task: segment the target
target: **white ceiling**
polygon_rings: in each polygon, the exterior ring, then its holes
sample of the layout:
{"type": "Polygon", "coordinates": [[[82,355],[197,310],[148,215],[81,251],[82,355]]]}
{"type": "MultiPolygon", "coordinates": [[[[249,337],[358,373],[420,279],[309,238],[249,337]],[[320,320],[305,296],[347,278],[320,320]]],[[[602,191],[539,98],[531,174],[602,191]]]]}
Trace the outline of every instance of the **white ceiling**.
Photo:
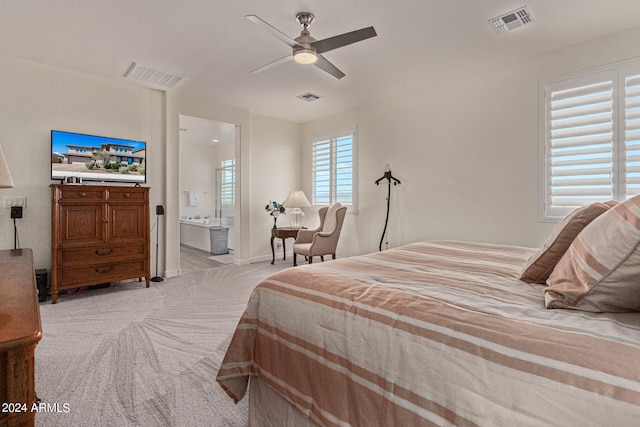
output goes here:
{"type": "Polygon", "coordinates": [[[269,116],[304,122],[351,109],[531,56],[639,25],[640,1],[636,0],[413,0],[126,0],[39,0],[17,1],[0,1],[0,54],[121,81],[133,62],[185,75],[186,79],[172,89],[269,116]],[[289,53],[287,46],[244,17],[254,13],[294,39],[302,30],[294,18],[300,11],[311,11],[317,18],[310,28],[313,37],[320,39],[373,25],[378,33],[377,37],[326,53],[325,57],[345,73],[347,77],[337,80],[313,66],[305,66],[290,62],[257,74],[249,74],[252,70],[289,53]],[[495,33],[486,21],[524,5],[528,6],[534,18],[534,23],[500,35],[495,33]],[[295,98],[308,91],[321,96],[320,101],[308,102],[295,98]]]}

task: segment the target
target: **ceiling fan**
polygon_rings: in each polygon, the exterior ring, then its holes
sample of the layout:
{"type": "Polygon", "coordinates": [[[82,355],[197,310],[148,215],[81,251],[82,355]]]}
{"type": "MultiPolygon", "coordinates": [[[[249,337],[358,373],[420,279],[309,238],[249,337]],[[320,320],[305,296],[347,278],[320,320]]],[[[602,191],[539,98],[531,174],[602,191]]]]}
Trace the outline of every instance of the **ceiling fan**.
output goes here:
{"type": "Polygon", "coordinates": [[[370,38],[375,37],[377,34],[372,26],[321,40],[317,40],[311,36],[308,28],[315,19],[314,15],[309,12],[302,12],[296,15],[296,19],[303,28],[299,37],[292,39],[265,21],[255,15],[246,15],[247,18],[292,48],[292,54],[269,63],[250,72],[253,73],[258,73],[283,63],[293,60],[301,64],[312,64],[336,78],[340,79],[346,75],[325,58],[322,54],[332,50],[370,38]]]}

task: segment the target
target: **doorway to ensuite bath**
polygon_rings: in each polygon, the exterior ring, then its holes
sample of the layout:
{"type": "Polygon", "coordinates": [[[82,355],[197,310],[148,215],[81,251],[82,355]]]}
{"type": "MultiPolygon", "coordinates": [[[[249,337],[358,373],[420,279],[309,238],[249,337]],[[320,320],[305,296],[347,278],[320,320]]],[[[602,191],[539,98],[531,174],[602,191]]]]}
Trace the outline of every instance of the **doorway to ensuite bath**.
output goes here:
{"type": "Polygon", "coordinates": [[[237,125],[184,115],[180,115],[179,122],[180,133],[179,144],[179,190],[180,246],[180,271],[184,272],[205,269],[233,263],[234,253],[238,248],[238,225],[236,221],[236,161],[235,156],[239,130],[237,125]]]}

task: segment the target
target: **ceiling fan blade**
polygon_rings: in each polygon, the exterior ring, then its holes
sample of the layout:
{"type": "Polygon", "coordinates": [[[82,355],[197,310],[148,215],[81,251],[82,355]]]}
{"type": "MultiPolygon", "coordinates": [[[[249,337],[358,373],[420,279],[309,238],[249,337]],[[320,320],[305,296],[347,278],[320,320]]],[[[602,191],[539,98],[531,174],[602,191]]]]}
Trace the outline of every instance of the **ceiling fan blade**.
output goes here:
{"type": "Polygon", "coordinates": [[[255,15],[247,15],[246,18],[258,25],[263,29],[271,34],[275,37],[282,41],[289,46],[293,48],[299,46],[299,44],[285,34],[262,19],[255,15]]]}
{"type": "Polygon", "coordinates": [[[373,26],[353,31],[351,32],[317,41],[312,44],[318,54],[324,53],[347,45],[377,36],[377,34],[373,26]]]}
{"type": "Polygon", "coordinates": [[[293,56],[290,54],[286,56],[271,62],[265,65],[251,71],[250,73],[258,73],[266,70],[281,64],[289,61],[293,59],[293,56]]]}
{"type": "Polygon", "coordinates": [[[317,60],[314,65],[331,75],[337,79],[340,79],[346,75],[325,58],[321,55],[318,55],[317,60]]]}

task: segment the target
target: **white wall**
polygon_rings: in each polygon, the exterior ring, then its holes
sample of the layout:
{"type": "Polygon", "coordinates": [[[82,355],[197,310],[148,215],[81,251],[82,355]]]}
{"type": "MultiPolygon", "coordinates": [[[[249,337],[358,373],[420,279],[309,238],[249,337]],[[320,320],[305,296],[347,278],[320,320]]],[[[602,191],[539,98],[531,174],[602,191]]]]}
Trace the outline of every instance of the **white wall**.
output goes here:
{"type": "MultiPolygon", "coordinates": [[[[264,208],[271,199],[282,203],[290,191],[301,188],[302,184],[301,152],[302,144],[301,125],[256,114],[252,114],[251,127],[251,143],[252,143],[250,172],[251,178],[251,211],[250,215],[251,237],[251,256],[253,261],[271,259],[270,237],[273,224],[273,219],[264,208]]],[[[290,226],[288,219],[285,215],[278,218],[278,226],[290,226]]],[[[290,239],[285,243],[289,252],[292,247],[293,240],[290,239]]]]}
{"type": "Polygon", "coordinates": [[[180,216],[193,216],[198,215],[202,217],[208,216],[215,217],[215,200],[216,196],[215,179],[216,170],[219,166],[218,155],[218,148],[210,144],[184,144],[180,143],[180,170],[179,174],[180,184],[179,202],[180,210],[179,209],[180,216]],[[199,191],[203,193],[200,206],[191,206],[188,192],[199,191]]]}
{"type": "Polygon", "coordinates": [[[216,179],[216,170],[220,168],[224,160],[234,160],[235,147],[233,143],[220,144],[192,143],[184,143],[180,142],[180,169],[179,173],[180,179],[180,194],[179,198],[180,216],[192,216],[197,215],[214,217],[219,215],[215,212],[217,196],[216,179]],[[189,191],[200,191],[204,192],[201,204],[197,206],[190,205],[189,191]]]}
{"type": "MultiPolygon", "coordinates": [[[[50,131],[54,129],[147,141],[147,185],[151,187],[151,206],[162,203],[164,191],[163,175],[165,162],[164,153],[164,94],[158,91],[135,86],[128,83],[111,81],[22,61],[0,57],[0,143],[8,159],[15,186],[10,189],[0,189],[0,202],[7,196],[27,196],[27,204],[23,219],[17,221],[21,247],[34,249],[35,267],[50,270],[51,254],[51,231],[50,152],[50,131]]],[[[0,208],[0,249],[13,249],[13,223],[9,215],[9,209],[0,208]]],[[[151,264],[156,263],[154,250],[151,264]]]]}
{"type": "Polygon", "coordinates": [[[538,247],[550,233],[555,225],[538,221],[539,180],[539,80],[593,67],[640,55],[640,28],[628,31],[533,58],[444,85],[440,85],[342,114],[305,124],[303,130],[305,144],[303,158],[304,190],[311,192],[309,137],[315,133],[357,125],[359,130],[359,215],[347,215],[337,255],[343,256],[376,251],[384,225],[387,187],[374,185],[374,181],[383,175],[385,163],[389,163],[393,174],[403,183],[391,190],[392,209],[388,232],[390,247],[425,239],[462,239],[538,247]]]}

